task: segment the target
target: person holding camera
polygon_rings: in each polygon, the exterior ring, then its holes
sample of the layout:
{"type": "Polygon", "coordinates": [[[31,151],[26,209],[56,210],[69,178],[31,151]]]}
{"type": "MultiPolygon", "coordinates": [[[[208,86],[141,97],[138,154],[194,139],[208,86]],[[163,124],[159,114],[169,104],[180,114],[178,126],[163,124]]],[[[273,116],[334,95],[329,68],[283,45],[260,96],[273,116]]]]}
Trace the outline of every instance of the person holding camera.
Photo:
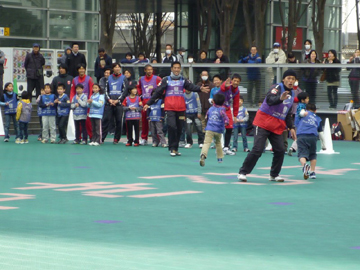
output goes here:
{"type": "Polygon", "coordinates": [[[40,52],[40,46],[38,43],[34,43],[32,52],[27,54],[25,58],[24,66],[26,70],[27,82],[27,93],[28,91],[30,102],[32,99],[32,93],[35,87],[36,91],[36,98],[40,95],[40,91],[44,86],[43,67],[45,64],[45,59],[41,53],[40,52]]]}

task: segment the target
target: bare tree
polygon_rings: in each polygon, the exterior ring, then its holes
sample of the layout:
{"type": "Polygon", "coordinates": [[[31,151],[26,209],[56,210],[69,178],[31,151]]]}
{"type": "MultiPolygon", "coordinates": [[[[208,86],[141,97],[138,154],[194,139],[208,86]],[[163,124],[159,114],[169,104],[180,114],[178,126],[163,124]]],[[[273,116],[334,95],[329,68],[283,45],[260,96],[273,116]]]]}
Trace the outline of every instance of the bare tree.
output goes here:
{"type": "MultiPolygon", "coordinates": [[[[250,10],[253,10],[253,6],[251,9],[249,5],[249,0],[243,0],[243,13],[245,22],[247,38],[249,46],[250,47],[252,46],[255,40],[254,35],[253,29],[253,25],[254,25],[251,19],[251,15],[250,10]]],[[[252,1],[251,2],[252,4],[252,1]]]]}
{"type": "Polygon", "coordinates": [[[229,56],[230,50],[230,41],[232,32],[234,27],[235,19],[237,14],[239,2],[241,0],[215,0],[215,13],[218,19],[220,26],[220,45],[223,50],[225,55],[229,56]]]}
{"type": "Polygon", "coordinates": [[[288,53],[292,51],[297,25],[300,20],[307,10],[308,6],[311,4],[312,0],[311,0],[307,3],[305,7],[303,7],[302,2],[304,1],[300,0],[293,0],[288,2],[289,4],[288,19],[287,32],[286,29],[284,14],[282,7],[282,0],[279,0],[279,11],[282,24],[283,31],[282,40],[282,47],[287,50],[288,53]],[[286,36],[286,32],[287,34],[287,39],[286,36]]]}
{"type": "Polygon", "coordinates": [[[208,51],[210,42],[211,30],[212,14],[211,9],[213,5],[214,1],[215,0],[198,0],[196,1],[198,13],[198,24],[200,43],[200,50],[203,50],[208,51]]]}
{"type": "Polygon", "coordinates": [[[317,55],[322,58],[322,54],[324,43],[324,12],[325,8],[326,0],[312,0],[312,18],[311,16],[315,42],[317,55]]]}
{"type": "Polygon", "coordinates": [[[266,10],[269,0],[254,0],[254,10],[256,11],[255,18],[255,38],[256,46],[258,46],[258,51],[259,55],[262,55],[265,45],[265,16],[266,10]]]}
{"type": "Polygon", "coordinates": [[[100,47],[103,47],[109,55],[112,55],[112,45],[115,26],[116,17],[117,9],[117,0],[100,0],[101,29],[100,38],[100,47]]]}
{"type": "Polygon", "coordinates": [[[131,41],[127,40],[123,30],[117,22],[118,33],[127,45],[131,53],[136,55],[142,51],[148,57],[153,54],[154,50],[154,42],[161,44],[161,38],[164,34],[174,23],[170,18],[170,13],[129,13],[125,15],[125,20],[129,23],[129,27],[131,32],[131,41]],[[159,37],[160,43],[158,40],[159,37]]]}
{"type": "Polygon", "coordinates": [[[265,44],[264,39],[265,41],[265,15],[267,7],[269,0],[243,0],[243,13],[244,17],[248,43],[250,48],[253,45],[257,46],[257,48],[259,55],[262,55],[264,50],[265,44]],[[253,10],[255,11],[252,17],[251,11],[253,10]]]}

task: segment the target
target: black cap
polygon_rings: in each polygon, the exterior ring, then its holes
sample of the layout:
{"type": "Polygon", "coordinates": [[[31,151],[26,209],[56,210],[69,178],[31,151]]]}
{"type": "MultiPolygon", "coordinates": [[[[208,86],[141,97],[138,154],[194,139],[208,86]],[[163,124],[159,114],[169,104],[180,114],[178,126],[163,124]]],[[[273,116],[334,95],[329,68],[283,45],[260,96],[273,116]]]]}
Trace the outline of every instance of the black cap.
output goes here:
{"type": "Polygon", "coordinates": [[[283,73],[283,79],[288,76],[294,76],[296,79],[297,76],[294,70],[289,69],[287,70],[283,73]]]}

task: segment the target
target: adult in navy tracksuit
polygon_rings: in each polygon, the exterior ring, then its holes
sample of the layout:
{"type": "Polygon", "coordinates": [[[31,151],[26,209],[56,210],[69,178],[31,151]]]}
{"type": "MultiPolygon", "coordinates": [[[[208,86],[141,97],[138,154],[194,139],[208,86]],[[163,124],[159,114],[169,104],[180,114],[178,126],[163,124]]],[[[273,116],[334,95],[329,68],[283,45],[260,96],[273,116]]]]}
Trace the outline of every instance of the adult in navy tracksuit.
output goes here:
{"type": "Polygon", "coordinates": [[[169,140],[169,148],[171,156],[177,156],[181,155],[178,151],[179,141],[185,121],[185,116],[186,106],[183,91],[184,88],[190,91],[197,92],[203,91],[204,92],[209,92],[209,87],[195,85],[188,80],[184,79],[180,74],[181,70],[181,64],[178,62],[173,62],[171,65],[171,75],[164,78],[161,82],[160,86],[157,87],[154,93],[148,103],[144,106],[144,110],[147,110],[150,105],[154,104],[157,99],[163,96],[165,92],[164,109],[166,112],[167,116],[169,140]]]}
{"type": "Polygon", "coordinates": [[[115,131],[113,143],[116,144],[120,141],[122,126],[123,110],[122,103],[125,98],[128,94],[128,82],[125,76],[121,72],[121,67],[119,63],[112,64],[113,74],[108,77],[108,82],[106,91],[105,96],[105,100],[106,100],[103,119],[102,128],[102,140],[104,141],[108,133],[111,116],[114,116],[115,120],[115,131]]]}
{"type": "MultiPolygon", "coordinates": [[[[260,90],[261,76],[260,69],[258,68],[253,67],[253,68],[247,68],[248,85],[247,89],[248,93],[248,99],[250,104],[248,105],[252,106],[257,103],[260,97],[260,90]],[[255,93],[255,95],[252,94],[255,93]]],[[[256,46],[252,46],[250,50],[250,54],[247,56],[239,60],[238,63],[242,63],[255,64],[260,63],[262,62],[261,58],[257,52],[257,48],[256,46]]]]}
{"type": "Polygon", "coordinates": [[[253,148],[244,161],[242,166],[239,171],[238,177],[239,181],[247,182],[246,175],[252,172],[265,147],[266,140],[269,139],[273,149],[274,154],[270,172],[270,181],[284,182],[283,178],[279,176],[283,162],[284,156],[284,146],[282,134],[286,127],[290,128],[292,137],[296,138],[293,120],[291,116],[291,109],[294,99],[294,93],[292,89],[296,79],[296,73],[292,70],[286,70],[283,75],[283,82],[272,87],[267,94],[260,108],[257,112],[253,124],[255,127],[254,144],[253,148]]]}

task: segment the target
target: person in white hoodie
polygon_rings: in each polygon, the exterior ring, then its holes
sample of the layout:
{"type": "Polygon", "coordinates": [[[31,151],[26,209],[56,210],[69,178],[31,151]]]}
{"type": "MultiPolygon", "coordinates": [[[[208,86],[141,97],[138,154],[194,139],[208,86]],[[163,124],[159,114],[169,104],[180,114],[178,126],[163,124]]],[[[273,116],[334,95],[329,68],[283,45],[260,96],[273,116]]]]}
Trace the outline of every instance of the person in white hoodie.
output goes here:
{"type": "MultiPolygon", "coordinates": [[[[280,48],[280,44],[277,42],[276,41],[273,45],[273,50],[271,51],[266,59],[266,63],[269,64],[285,64],[287,59],[285,52],[280,48]]],[[[276,68],[273,68],[274,77],[273,82],[274,83],[276,83],[276,68]]]]}

